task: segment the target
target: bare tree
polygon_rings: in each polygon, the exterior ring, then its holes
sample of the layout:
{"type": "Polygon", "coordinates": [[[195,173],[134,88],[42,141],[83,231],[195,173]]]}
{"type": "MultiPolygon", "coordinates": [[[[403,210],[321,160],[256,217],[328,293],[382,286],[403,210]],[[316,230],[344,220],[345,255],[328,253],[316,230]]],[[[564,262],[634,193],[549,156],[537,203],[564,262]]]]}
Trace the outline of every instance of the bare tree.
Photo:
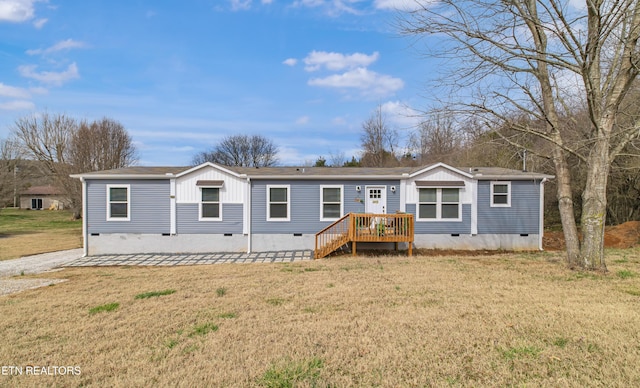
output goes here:
{"type": "Polygon", "coordinates": [[[259,135],[234,135],[225,137],[221,142],[216,145],[210,150],[199,152],[193,157],[192,162],[195,165],[207,162],[211,162],[229,166],[260,167],[265,167],[277,165],[278,160],[277,158],[278,148],[271,140],[259,135]]]}
{"type": "Polygon", "coordinates": [[[22,152],[18,143],[11,139],[0,139],[0,206],[5,206],[11,203],[15,208],[18,204],[18,192],[22,187],[19,183],[22,176],[22,171],[19,171],[19,167],[22,156],[22,152]]]}
{"type": "Polygon", "coordinates": [[[63,114],[53,114],[45,113],[40,115],[34,115],[18,119],[14,125],[13,132],[28,156],[38,161],[43,173],[50,175],[55,184],[65,192],[69,201],[68,205],[72,210],[76,218],[80,218],[82,207],[81,181],[68,176],[72,174],[93,171],[100,169],[109,169],[127,166],[135,161],[135,148],[123,127],[117,122],[107,119],[89,124],[81,123],[70,117],[63,114]]]}
{"type": "Polygon", "coordinates": [[[544,139],[551,145],[548,157],[554,162],[560,213],[567,246],[568,266],[606,270],[603,247],[607,199],[606,190],[611,164],[631,140],[638,136],[638,119],[625,126],[617,125],[621,104],[638,74],[638,40],[640,36],[640,0],[587,0],[585,8],[575,8],[574,2],[559,0],[520,0],[498,1],[472,0],[443,0],[436,2],[416,0],[422,7],[406,16],[402,23],[403,33],[415,36],[438,36],[438,40],[449,39],[432,53],[460,64],[447,80],[452,91],[465,89],[465,99],[458,100],[456,105],[460,112],[473,115],[494,131],[506,127],[544,139]],[[583,240],[579,241],[572,197],[573,180],[569,162],[571,156],[583,164],[586,177],[582,189],[581,225],[583,240]],[[589,115],[588,126],[572,133],[573,139],[579,136],[579,141],[568,140],[561,117],[567,112],[567,107],[581,102],[586,105],[589,115]],[[512,120],[514,110],[531,119],[519,123],[512,120]]]}
{"type": "Polygon", "coordinates": [[[367,167],[384,167],[397,165],[398,162],[395,154],[399,141],[399,136],[398,131],[389,126],[385,115],[381,106],[378,106],[368,119],[362,124],[361,144],[363,151],[363,155],[361,159],[362,166],[367,167]]]}
{"type": "Polygon", "coordinates": [[[18,119],[14,125],[14,133],[27,154],[39,162],[42,173],[50,175],[57,186],[61,188],[67,194],[69,203],[65,204],[72,209],[76,218],[80,217],[82,204],[81,187],[79,180],[70,178],[70,174],[78,172],[71,163],[71,143],[73,135],[77,128],[76,120],[63,114],[54,115],[45,113],[41,115],[34,115],[18,119]]]}
{"type": "Polygon", "coordinates": [[[329,165],[332,167],[342,167],[345,161],[345,156],[344,152],[337,150],[334,152],[330,152],[329,155],[329,165]]]}
{"type": "Polygon", "coordinates": [[[104,118],[90,123],[85,122],[81,122],[78,128],[73,134],[71,140],[71,162],[76,170],[84,172],[106,170],[120,168],[132,165],[137,162],[137,151],[130,136],[122,124],[112,119],[104,118]]]}
{"type": "Polygon", "coordinates": [[[420,164],[439,162],[451,163],[458,158],[458,152],[460,152],[463,144],[463,138],[456,127],[452,115],[445,113],[435,112],[427,119],[422,121],[416,130],[410,134],[409,141],[409,145],[420,164]]]}

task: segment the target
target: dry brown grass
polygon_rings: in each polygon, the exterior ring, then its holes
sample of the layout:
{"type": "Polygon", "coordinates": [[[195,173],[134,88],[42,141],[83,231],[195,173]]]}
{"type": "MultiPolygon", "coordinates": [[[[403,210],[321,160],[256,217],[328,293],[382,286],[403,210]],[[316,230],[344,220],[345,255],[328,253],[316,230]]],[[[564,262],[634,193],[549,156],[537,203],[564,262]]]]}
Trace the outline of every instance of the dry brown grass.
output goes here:
{"type": "Polygon", "coordinates": [[[19,257],[82,247],[82,220],[72,220],[72,213],[68,211],[37,211],[13,209],[0,209],[0,261],[19,257]]]}
{"type": "Polygon", "coordinates": [[[82,247],[82,236],[81,231],[71,230],[64,230],[60,231],[50,231],[39,233],[35,232],[33,233],[13,235],[8,237],[0,237],[0,261],[38,254],[82,247]]]}
{"type": "Polygon", "coordinates": [[[297,381],[298,386],[600,386],[639,386],[640,378],[640,250],[609,251],[610,274],[570,273],[555,254],[510,254],[474,257],[344,257],[289,264],[236,264],[170,268],[130,267],[69,269],[46,276],[69,279],[61,284],[0,298],[0,331],[3,335],[0,358],[3,365],[81,366],[81,376],[0,376],[0,385],[35,386],[47,385],[74,386],[282,386],[289,380],[297,381]],[[175,293],[136,300],[138,294],[172,289],[175,293]],[[90,309],[118,302],[116,309],[91,314],[90,309]]]}

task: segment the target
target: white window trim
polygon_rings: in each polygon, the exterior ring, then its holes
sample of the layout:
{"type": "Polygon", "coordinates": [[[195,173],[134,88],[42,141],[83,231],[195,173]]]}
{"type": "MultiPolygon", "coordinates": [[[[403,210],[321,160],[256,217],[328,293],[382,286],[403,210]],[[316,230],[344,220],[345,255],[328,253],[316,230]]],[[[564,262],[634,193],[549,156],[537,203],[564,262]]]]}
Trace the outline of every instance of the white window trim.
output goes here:
{"type": "Polygon", "coordinates": [[[106,184],[106,217],[107,221],[130,221],[131,217],[131,189],[129,184],[106,184]],[[110,188],[127,188],[127,218],[119,217],[111,217],[111,213],[110,188]]]}
{"type": "Polygon", "coordinates": [[[419,208],[421,203],[419,199],[419,190],[428,188],[418,188],[418,200],[416,204],[416,221],[423,222],[462,222],[462,200],[461,189],[457,187],[458,191],[458,218],[442,218],[442,204],[454,204],[451,202],[442,203],[442,188],[431,188],[436,190],[436,218],[420,218],[420,210],[419,208]]]}
{"type": "MultiPolygon", "coordinates": [[[[320,185],[320,221],[335,221],[341,218],[344,214],[344,185],[320,185]],[[325,205],[324,196],[324,188],[336,188],[340,189],[340,216],[336,218],[328,218],[324,217],[324,203],[325,205]]],[[[335,204],[332,201],[331,204],[335,204]]]]}
{"type": "Polygon", "coordinates": [[[290,185],[266,185],[266,207],[267,221],[282,222],[290,221],[291,215],[290,209],[291,205],[291,190],[290,185]],[[271,218],[270,209],[271,211],[270,204],[271,204],[270,197],[270,190],[273,188],[286,188],[287,198],[286,197],[287,211],[287,218],[271,218]]]}
{"type": "MultiPolygon", "coordinates": [[[[199,197],[198,200],[198,220],[208,222],[212,221],[214,222],[218,222],[222,221],[222,206],[220,188],[219,186],[200,186],[198,192],[199,197]],[[219,217],[213,218],[215,217],[202,217],[202,207],[203,203],[202,196],[202,189],[207,189],[210,188],[217,188],[219,191],[219,198],[218,202],[219,208],[219,217]]],[[[207,203],[216,203],[214,202],[208,201],[207,203]]]]}
{"type": "MultiPolygon", "coordinates": [[[[490,207],[511,207],[511,182],[509,181],[492,181],[490,184],[490,207]],[[506,195],[507,197],[507,203],[505,204],[498,204],[494,203],[494,186],[496,185],[507,185],[507,191],[506,195]]],[[[503,194],[499,194],[497,195],[501,195],[503,194]]]]}

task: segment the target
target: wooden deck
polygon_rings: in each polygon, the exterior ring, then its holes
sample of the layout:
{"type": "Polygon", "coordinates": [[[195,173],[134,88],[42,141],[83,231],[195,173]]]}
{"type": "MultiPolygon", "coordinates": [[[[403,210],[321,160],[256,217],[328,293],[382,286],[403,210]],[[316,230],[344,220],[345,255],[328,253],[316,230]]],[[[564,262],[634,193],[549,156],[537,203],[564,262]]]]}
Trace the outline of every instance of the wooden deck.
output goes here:
{"type": "Polygon", "coordinates": [[[407,242],[409,246],[408,253],[411,257],[414,238],[414,222],[413,215],[401,213],[393,214],[371,214],[349,213],[315,235],[315,249],[314,258],[318,259],[325,257],[346,244],[351,243],[353,255],[356,255],[357,242],[392,242],[396,244],[400,242],[407,242]]]}

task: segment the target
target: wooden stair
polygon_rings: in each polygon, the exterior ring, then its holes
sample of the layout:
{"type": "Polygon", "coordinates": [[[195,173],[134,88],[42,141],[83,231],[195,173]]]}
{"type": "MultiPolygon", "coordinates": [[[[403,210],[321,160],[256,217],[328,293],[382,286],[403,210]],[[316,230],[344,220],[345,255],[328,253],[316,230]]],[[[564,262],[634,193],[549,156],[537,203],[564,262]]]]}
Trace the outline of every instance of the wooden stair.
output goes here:
{"type": "Polygon", "coordinates": [[[407,242],[409,256],[411,256],[414,237],[414,220],[412,214],[399,213],[393,214],[367,214],[349,213],[315,234],[315,245],[314,258],[317,259],[325,257],[348,243],[352,243],[352,254],[356,256],[356,242],[394,242],[397,250],[397,242],[407,242]]]}

